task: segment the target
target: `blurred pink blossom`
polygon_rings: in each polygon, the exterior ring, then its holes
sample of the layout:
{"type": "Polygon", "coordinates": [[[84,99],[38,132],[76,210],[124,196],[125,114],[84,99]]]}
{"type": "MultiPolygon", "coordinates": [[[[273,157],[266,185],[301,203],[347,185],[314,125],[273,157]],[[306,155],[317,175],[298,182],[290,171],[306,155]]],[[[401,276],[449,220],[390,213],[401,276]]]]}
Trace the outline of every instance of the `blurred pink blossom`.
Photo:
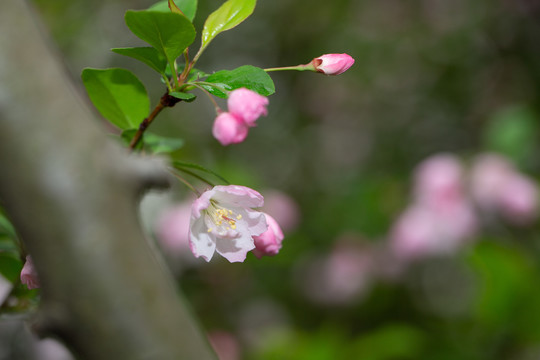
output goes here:
{"type": "Polygon", "coordinates": [[[341,305],[349,303],[356,300],[364,294],[368,289],[372,279],[373,263],[374,257],[372,251],[364,245],[348,239],[338,239],[335,246],[328,256],[311,260],[301,276],[300,280],[307,296],[316,302],[331,305],[341,305]]]}
{"type": "Polygon", "coordinates": [[[461,202],[465,194],[463,180],[463,167],[460,161],[456,156],[449,154],[438,154],[428,158],[420,163],[415,170],[414,177],[414,201],[428,206],[437,210],[441,210],[458,202],[461,202]]]}
{"type": "Polygon", "coordinates": [[[538,215],[538,188],[536,183],[528,177],[516,174],[508,179],[503,190],[500,194],[500,201],[501,211],[504,217],[515,224],[521,225],[527,224],[535,220],[538,215]]]}
{"type": "Polygon", "coordinates": [[[473,236],[477,228],[477,219],[474,210],[467,197],[463,179],[464,169],[459,159],[452,154],[438,154],[428,158],[419,164],[415,171],[414,178],[414,189],[412,202],[396,221],[390,232],[391,249],[396,257],[403,260],[410,260],[425,256],[455,252],[466,240],[473,236]]]}
{"type": "Polygon", "coordinates": [[[208,334],[208,338],[211,344],[217,355],[219,360],[239,360],[241,357],[240,346],[236,337],[232,334],[228,332],[224,331],[215,330],[208,334]]]}
{"type": "Polygon", "coordinates": [[[282,243],[284,236],[282,231],[279,225],[274,218],[267,214],[264,213],[268,227],[267,231],[257,236],[253,236],[255,247],[253,250],[254,255],[259,258],[265,256],[273,256],[277,254],[282,247],[282,243]]]}
{"type": "Polygon", "coordinates": [[[268,98],[265,97],[245,88],[241,88],[234,90],[230,93],[227,104],[229,112],[235,117],[240,120],[248,126],[251,127],[255,126],[255,121],[262,115],[267,116],[267,111],[266,107],[269,103],[268,98]]]}
{"type": "Polygon", "coordinates": [[[28,289],[34,289],[40,287],[39,279],[34,267],[32,260],[30,255],[26,256],[26,261],[21,271],[20,278],[23,284],[27,285],[28,289]]]}
{"type": "Polygon", "coordinates": [[[226,146],[232,144],[240,143],[244,141],[247,136],[248,132],[248,126],[241,120],[235,116],[227,112],[224,112],[216,117],[213,127],[212,131],[213,135],[222,145],[226,146]]]}
{"type": "Polygon", "coordinates": [[[175,255],[179,255],[189,250],[189,227],[191,211],[191,204],[183,203],[163,211],[157,221],[156,228],[156,232],[157,238],[163,248],[167,253],[171,253],[175,255]]]}
{"type": "Polygon", "coordinates": [[[455,252],[468,239],[474,235],[477,227],[477,220],[472,208],[467,202],[463,201],[455,204],[441,213],[423,205],[413,204],[402,213],[393,226],[390,235],[392,252],[400,259],[407,261],[431,255],[437,255],[455,252]]]}
{"type": "Polygon", "coordinates": [[[272,216],[277,222],[285,233],[295,230],[300,221],[300,210],[298,205],[295,200],[285,193],[277,190],[268,190],[263,192],[265,199],[265,203],[262,209],[264,212],[272,216]]]}
{"type": "Polygon", "coordinates": [[[493,154],[484,154],[479,156],[474,160],[471,171],[471,193],[474,199],[482,210],[499,214],[512,223],[519,225],[523,225],[529,223],[538,217],[538,186],[532,179],[518,172],[509,160],[499,155],[493,154]]]}
{"type": "Polygon", "coordinates": [[[264,233],[268,228],[264,215],[260,212],[252,209],[264,206],[264,199],[260,193],[244,186],[232,185],[225,186],[219,185],[205,192],[192,203],[191,213],[189,239],[190,248],[195,257],[202,257],[209,262],[215,251],[231,262],[243,262],[248,252],[255,248],[253,237],[264,233]]]}
{"type": "Polygon", "coordinates": [[[337,75],[341,74],[347,70],[353,65],[355,61],[350,55],[344,53],[342,54],[326,54],[316,58],[312,60],[311,64],[312,64],[316,71],[323,73],[327,75],[337,75]]]}

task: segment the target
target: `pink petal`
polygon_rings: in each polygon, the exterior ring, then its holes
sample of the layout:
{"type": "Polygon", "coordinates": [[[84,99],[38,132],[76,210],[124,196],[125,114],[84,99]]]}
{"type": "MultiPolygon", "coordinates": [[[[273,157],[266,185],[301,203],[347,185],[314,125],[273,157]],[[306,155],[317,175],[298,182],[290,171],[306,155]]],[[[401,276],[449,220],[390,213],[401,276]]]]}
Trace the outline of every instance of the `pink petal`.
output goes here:
{"type": "Polygon", "coordinates": [[[269,256],[273,256],[277,254],[281,248],[284,236],[282,231],[278,223],[269,214],[264,214],[268,228],[265,232],[257,236],[252,237],[254,238],[256,249],[253,250],[253,253],[259,258],[265,255],[269,256]]]}
{"type": "Polygon", "coordinates": [[[246,208],[253,208],[262,207],[264,204],[264,199],[262,195],[256,191],[245,186],[233,185],[219,185],[212,188],[215,192],[214,199],[228,208],[228,205],[246,208]]]}
{"type": "Polygon", "coordinates": [[[218,238],[216,241],[216,251],[222,256],[231,262],[243,262],[246,258],[248,252],[255,248],[254,241],[250,235],[243,232],[241,237],[234,239],[226,239],[218,238]]]}
{"type": "Polygon", "coordinates": [[[266,107],[269,102],[267,98],[245,88],[242,88],[232,91],[228,99],[228,109],[231,114],[243,120],[243,122],[249,126],[255,126],[255,121],[262,115],[267,115],[267,111],[266,107]]]}
{"type": "Polygon", "coordinates": [[[214,236],[212,234],[208,233],[207,228],[202,218],[192,221],[190,228],[189,240],[190,248],[192,252],[195,257],[203,257],[207,262],[211,259],[216,248],[216,244],[214,236]]]}
{"type": "Polygon", "coordinates": [[[248,128],[241,118],[227,112],[223,112],[215,120],[212,131],[213,135],[222,145],[227,146],[227,145],[240,143],[244,141],[248,134],[248,128]]]}
{"type": "Polygon", "coordinates": [[[33,262],[30,255],[26,256],[26,261],[21,271],[20,278],[22,283],[27,285],[28,289],[34,289],[40,287],[39,279],[34,267],[33,262]]]}
{"type": "Polygon", "coordinates": [[[210,206],[210,200],[215,194],[214,188],[210,190],[206,191],[198,198],[193,202],[191,210],[191,215],[192,219],[195,219],[201,217],[201,212],[206,209],[210,206]]]}

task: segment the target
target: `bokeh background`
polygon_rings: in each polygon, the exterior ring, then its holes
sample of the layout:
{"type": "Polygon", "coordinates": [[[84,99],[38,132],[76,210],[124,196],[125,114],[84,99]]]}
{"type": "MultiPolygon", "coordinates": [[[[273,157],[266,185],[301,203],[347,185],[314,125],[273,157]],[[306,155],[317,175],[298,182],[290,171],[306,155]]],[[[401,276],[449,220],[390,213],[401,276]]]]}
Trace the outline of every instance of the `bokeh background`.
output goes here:
{"type": "MultiPolygon", "coordinates": [[[[468,360],[491,359],[531,360],[540,358],[540,238],[537,214],[540,137],[540,2],[533,0],[380,0],[260,0],[253,15],[239,27],[218,36],[197,65],[205,73],[250,64],[264,68],[306,63],[324,53],[349,53],[357,63],[343,75],[331,77],[313,73],[271,73],[277,92],[270,97],[269,115],[259,120],[244,143],[224,148],[210,135],[215,112],[211,103],[203,95],[191,104],[182,103],[164,112],[150,129],[157,134],[182,137],[186,144],[173,156],[214,170],[232,182],[259,190],[267,199],[267,211],[281,221],[286,236],[278,256],[258,259],[250,253],[245,263],[231,264],[217,255],[210,263],[192,257],[182,233],[186,220],[185,203],[192,200],[180,183],[167,193],[151,194],[142,203],[142,220],[163,250],[181,288],[222,359],[286,359],[297,360],[356,359],[369,360],[414,359],[468,360]],[[435,202],[443,208],[441,217],[417,217],[402,235],[404,212],[420,203],[433,183],[435,202]],[[511,172],[519,185],[495,188],[490,195],[505,193],[505,200],[482,201],[474,192],[492,185],[511,172]],[[487,158],[497,160],[494,172],[478,180],[478,162],[487,158]],[[458,233],[464,215],[470,220],[468,228],[458,233]],[[453,209],[467,207],[466,215],[453,209]]],[[[84,67],[122,67],[130,69],[144,82],[155,104],[165,89],[157,77],[142,64],[110,52],[110,48],[142,45],[123,24],[124,11],[150,7],[152,0],[33,1],[81,93],[80,73],[84,67]]],[[[222,3],[218,0],[200,1],[194,23],[199,33],[206,16],[222,3]]],[[[20,289],[4,312],[26,307],[37,294],[20,289]]],[[[20,264],[2,265],[7,278],[14,277],[20,264]]]]}

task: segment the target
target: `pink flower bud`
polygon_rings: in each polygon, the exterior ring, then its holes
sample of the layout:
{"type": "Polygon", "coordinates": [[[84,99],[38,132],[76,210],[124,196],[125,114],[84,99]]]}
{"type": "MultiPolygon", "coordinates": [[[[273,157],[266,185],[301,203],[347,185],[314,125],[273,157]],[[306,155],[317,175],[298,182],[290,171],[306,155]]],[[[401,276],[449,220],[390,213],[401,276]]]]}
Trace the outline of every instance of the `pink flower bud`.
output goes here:
{"type": "Polygon", "coordinates": [[[29,255],[26,257],[26,261],[21,271],[20,278],[22,283],[27,285],[28,289],[32,289],[39,288],[40,286],[39,280],[32,261],[31,257],[29,255]]]}
{"type": "Polygon", "coordinates": [[[244,141],[247,136],[248,132],[248,127],[243,121],[232,114],[227,112],[224,112],[216,117],[213,127],[213,135],[223,146],[239,143],[244,141]]]}
{"type": "Polygon", "coordinates": [[[347,70],[353,65],[355,61],[352,57],[347,54],[326,54],[312,60],[312,64],[317,72],[323,73],[327,75],[337,75],[341,74],[347,70]]]}
{"type": "Polygon", "coordinates": [[[253,237],[255,244],[255,248],[253,251],[254,255],[260,258],[265,255],[269,256],[273,256],[277,254],[281,248],[284,236],[282,231],[279,225],[274,218],[269,215],[264,213],[268,227],[267,231],[266,231],[260,235],[253,237]]]}
{"type": "Polygon", "coordinates": [[[228,99],[228,109],[230,113],[250,127],[255,126],[255,121],[262,115],[267,116],[267,111],[266,107],[269,102],[267,98],[245,88],[240,88],[231,92],[228,99]]]}

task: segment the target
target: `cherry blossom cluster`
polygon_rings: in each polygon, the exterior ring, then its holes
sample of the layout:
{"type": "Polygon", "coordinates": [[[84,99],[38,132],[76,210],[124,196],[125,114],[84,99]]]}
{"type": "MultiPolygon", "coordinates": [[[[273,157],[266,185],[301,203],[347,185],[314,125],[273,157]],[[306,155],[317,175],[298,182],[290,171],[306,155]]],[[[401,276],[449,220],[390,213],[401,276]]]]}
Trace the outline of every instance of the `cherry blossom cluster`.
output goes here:
{"type": "Polygon", "coordinates": [[[425,256],[454,252],[475,235],[484,221],[506,221],[514,225],[528,225],[538,216],[538,187],[532,179],[518,171],[507,158],[494,154],[483,154],[476,157],[472,162],[468,171],[458,157],[450,154],[438,154],[427,159],[418,166],[415,172],[413,197],[411,203],[398,218],[391,231],[390,238],[392,251],[399,259],[410,260],[425,256]]]}

